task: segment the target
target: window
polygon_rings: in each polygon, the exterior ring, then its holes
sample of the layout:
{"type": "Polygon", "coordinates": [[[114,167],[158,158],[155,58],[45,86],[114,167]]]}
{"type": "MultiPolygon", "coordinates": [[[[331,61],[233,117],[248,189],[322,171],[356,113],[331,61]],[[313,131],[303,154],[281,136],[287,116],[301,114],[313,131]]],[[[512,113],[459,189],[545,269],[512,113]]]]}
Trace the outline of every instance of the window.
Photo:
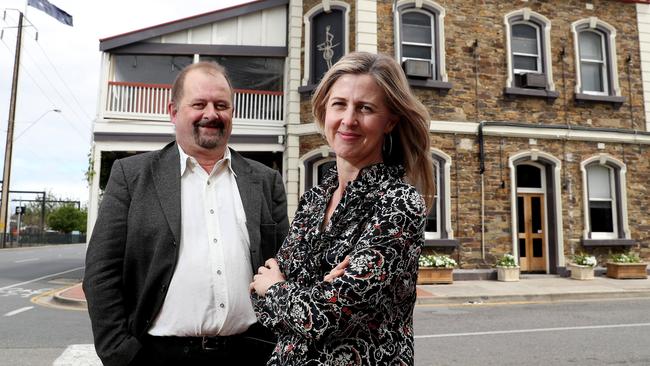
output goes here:
{"type": "Polygon", "coordinates": [[[425,239],[440,239],[440,222],[438,218],[440,217],[440,211],[439,188],[441,188],[440,183],[440,164],[438,160],[434,160],[434,183],[436,188],[434,196],[434,201],[431,209],[427,216],[425,227],[425,239]]]}
{"type": "Polygon", "coordinates": [[[536,25],[525,23],[517,23],[512,26],[512,49],[515,74],[522,74],[527,72],[542,73],[542,69],[540,43],[540,34],[539,29],[536,25]]]}
{"type": "Polygon", "coordinates": [[[615,42],[616,30],[608,24],[594,17],[572,22],[572,31],[574,36],[576,69],[576,85],[575,90],[577,100],[603,101],[621,103],[625,100],[621,95],[618,80],[616,58],[616,46],[615,42]]]}
{"type": "Polygon", "coordinates": [[[615,237],[616,225],[614,218],[616,215],[615,200],[612,194],[614,190],[614,175],[611,168],[605,166],[593,165],[587,168],[588,205],[590,225],[592,236],[615,237]]]}
{"type": "Polygon", "coordinates": [[[335,154],[330,150],[328,146],[323,146],[307,153],[302,157],[300,159],[300,195],[301,195],[306,191],[319,184],[322,183],[323,179],[332,167],[336,167],[335,154]]]}
{"type": "Polygon", "coordinates": [[[505,14],[507,53],[508,78],[506,82],[505,93],[529,96],[540,96],[550,98],[555,98],[559,95],[555,90],[552,75],[552,67],[550,53],[550,37],[551,21],[542,15],[534,12],[527,8],[505,14]]]}
{"type": "Polygon", "coordinates": [[[603,94],[607,94],[608,87],[607,78],[607,69],[606,60],[604,56],[605,44],[605,37],[599,32],[588,30],[579,33],[578,37],[579,41],[580,67],[580,76],[584,93],[603,94]]]}
{"type": "Polygon", "coordinates": [[[350,32],[348,28],[350,5],[342,1],[332,0],[316,6],[307,12],[304,17],[305,31],[305,49],[304,72],[302,84],[298,92],[312,92],[325,73],[345,54],[349,52],[348,40],[350,32]]]}
{"type": "Polygon", "coordinates": [[[415,86],[445,89],[450,89],[451,85],[448,80],[445,68],[444,35],[444,22],[445,10],[439,5],[430,0],[414,1],[403,0],[397,3],[394,14],[395,30],[396,58],[402,65],[411,85],[415,86]]]}
{"type": "Polygon", "coordinates": [[[584,227],[584,239],[629,239],[629,231],[627,223],[625,179],[626,168],[624,164],[606,154],[601,155],[588,159],[581,164],[584,187],[584,227]]]}
{"type": "Polygon", "coordinates": [[[450,177],[451,159],[448,155],[441,151],[436,149],[432,149],[432,156],[434,164],[433,170],[435,187],[435,192],[433,205],[427,216],[425,227],[425,246],[436,247],[456,247],[458,244],[457,240],[453,239],[453,232],[451,224],[451,206],[450,183],[450,177]]]}

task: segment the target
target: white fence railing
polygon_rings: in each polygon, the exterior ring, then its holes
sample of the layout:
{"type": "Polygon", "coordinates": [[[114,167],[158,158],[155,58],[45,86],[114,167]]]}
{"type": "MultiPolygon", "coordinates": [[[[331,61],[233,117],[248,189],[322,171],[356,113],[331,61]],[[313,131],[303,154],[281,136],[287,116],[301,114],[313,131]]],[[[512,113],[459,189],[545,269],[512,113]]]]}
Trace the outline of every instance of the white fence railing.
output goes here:
{"type": "MultiPolygon", "coordinates": [[[[145,118],[164,119],[168,118],[167,106],[171,96],[171,85],[165,84],[152,84],[128,82],[120,82],[110,81],[108,87],[106,105],[106,114],[110,116],[134,118],[145,118]]],[[[265,121],[283,121],[283,92],[235,89],[234,101],[235,109],[233,119],[265,121]]]]}

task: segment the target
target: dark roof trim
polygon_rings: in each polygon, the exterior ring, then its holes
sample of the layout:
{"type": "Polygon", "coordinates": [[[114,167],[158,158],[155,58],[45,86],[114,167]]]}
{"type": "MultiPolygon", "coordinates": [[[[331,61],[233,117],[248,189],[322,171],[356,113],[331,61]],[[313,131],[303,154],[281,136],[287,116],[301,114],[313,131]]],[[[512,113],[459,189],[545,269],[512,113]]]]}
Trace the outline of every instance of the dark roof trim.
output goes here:
{"type": "Polygon", "coordinates": [[[148,39],[215,22],[263,10],[288,4],[290,0],[260,0],[206,13],[197,15],[126,33],[119,35],[106,38],[100,40],[100,51],[107,51],[119,47],[138,42],[148,39]]]}
{"type": "Polygon", "coordinates": [[[195,54],[206,55],[233,56],[270,57],[287,57],[288,53],[287,47],[255,46],[221,45],[209,45],[162,43],[147,43],[141,42],[111,50],[111,54],[123,54],[156,55],[160,54],[165,55],[191,55],[195,54]]]}

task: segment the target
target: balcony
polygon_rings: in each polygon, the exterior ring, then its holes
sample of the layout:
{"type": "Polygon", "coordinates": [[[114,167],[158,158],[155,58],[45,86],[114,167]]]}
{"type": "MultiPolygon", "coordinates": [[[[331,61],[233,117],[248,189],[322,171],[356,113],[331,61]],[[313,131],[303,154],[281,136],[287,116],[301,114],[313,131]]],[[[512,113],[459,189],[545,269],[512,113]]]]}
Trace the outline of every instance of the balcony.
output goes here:
{"type": "MultiPolygon", "coordinates": [[[[171,84],[153,84],[133,82],[125,82],[109,81],[105,104],[104,118],[124,119],[154,121],[169,121],[167,106],[171,96],[171,84]]],[[[275,127],[283,126],[283,93],[279,91],[271,91],[235,89],[234,100],[235,110],[233,118],[233,125],[251,125],[275,127]]]]}

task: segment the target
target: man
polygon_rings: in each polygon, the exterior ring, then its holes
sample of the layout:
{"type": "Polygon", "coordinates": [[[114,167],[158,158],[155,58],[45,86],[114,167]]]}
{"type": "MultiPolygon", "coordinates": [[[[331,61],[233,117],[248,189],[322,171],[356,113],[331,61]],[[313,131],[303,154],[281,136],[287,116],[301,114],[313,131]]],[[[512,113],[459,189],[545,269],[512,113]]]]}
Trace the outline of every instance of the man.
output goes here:
{"type": "Polygon", "coordinates": [[[176,140],[160,150],[114,161],[87,253],[84,286],[97,352],[105,365],[189,365],[264,364],[274,345],[256,319],[250,302],[248,286],[255,270],[276,253],[288,230],[286,198],[281,177],[277,172],[259,163],[244,158],[227,146],[232,129],[233,91],[224,69],[216,63],[201,62],[187,67],[178,76],[172,89],[172,99],[167,110],[175,127],[176,140]]]}

